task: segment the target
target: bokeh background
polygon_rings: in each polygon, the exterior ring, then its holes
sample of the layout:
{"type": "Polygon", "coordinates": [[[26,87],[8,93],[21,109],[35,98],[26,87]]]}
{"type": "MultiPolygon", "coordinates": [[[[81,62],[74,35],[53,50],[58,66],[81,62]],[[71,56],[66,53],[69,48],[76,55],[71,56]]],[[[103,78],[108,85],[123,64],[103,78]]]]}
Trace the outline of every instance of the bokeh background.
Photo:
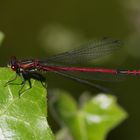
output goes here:
{"type": "MultiPolygon", "coordinates": [[[[0,30],[4,33],[5,37],[2,44],[0,44],[0,62],[1,66],[6,66],[10,57],[14,55],[20,58],[45,58],[48,56],[69,50],[75,47],[85,41],[90,39],[108,37],[115,38],[123,41],[124,43],[120,52],[104,62],[104,60],[98,63],[107,67],[111,67],[123,69],[139,69],[140,67],[140,1],[136,0],[108,0],[104,1],[98,0],[89,0],[85,1],[81,0],[75,0],[67,1],[63,0],[57,1],[52,1],[44,0],[36,1],[32,0],[28,1],[26,0],[22,1],[16,0],[0,1],[0,30]]],[[[140,131],[140,93],[140,78],[134,76],[123,82],[119,83],[102,83],[113,90],[115,95],[118,99],[119,104],[127,111],[129,115],[128,119],[108,134],[108,140],[140,140],[139,130],[140,131]]],[[[82,91],[87,90],[87,87],[60,77],[51,76],[48,79],[48,88],[63,88],[70,91],[77,99],[82,91]]],[[[51,126],[55,132],[58,127],[51,116],[49,118],[51,126]]],[[[93,93],[97,93],[100,91],[96,91],[93,93]]]]}

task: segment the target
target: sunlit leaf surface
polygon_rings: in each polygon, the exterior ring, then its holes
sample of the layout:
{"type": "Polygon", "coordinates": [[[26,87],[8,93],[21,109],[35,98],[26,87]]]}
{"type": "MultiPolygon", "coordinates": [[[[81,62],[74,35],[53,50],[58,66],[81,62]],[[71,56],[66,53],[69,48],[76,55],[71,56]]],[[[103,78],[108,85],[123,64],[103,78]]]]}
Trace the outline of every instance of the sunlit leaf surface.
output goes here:
{"type": "Polygon", "coordinates": [[[119,124],[127,117],[127,113],[117,104],[115,96],[104,94],[100,94],[96,96],[91,98],[86,102],[85,102],[78,108],[75,100],[68,94],[63,91],[55,91],[57,96],[57,97],[53,105],[63,127],[62,132],[61,130],[59,134],[58,132],[57,138],[63,140],[70,136],[74,140],[105,140],[108,133],[111,130],[119,124]],[[69,136],[67,133],[69,132],[69,136]]]}
{"type": "MultiPolygon", "coordinates": [[[[53,140],[54,138],[50,128],[47,122],[47,114],[46,93],[46,89],[42,87],[40,83],[36,81],[32,81],[33,85],[33,88],[27,91],[22,94],[21,98],[19,98],[18,94],[19,88],[20,90],[20,85],[9,85],[5,88],[4,86],[7,81],[11,79],[15,76],[15,73],[10,70],[6,68],[1,68],[0,71],[0,140],[53,140]]],[[[15,82],[16,83],[20,83],[22,78],[18,78],[15,82]]],[[[26,84],[25,89],[28,88],[28,84],[26,84]]]]}

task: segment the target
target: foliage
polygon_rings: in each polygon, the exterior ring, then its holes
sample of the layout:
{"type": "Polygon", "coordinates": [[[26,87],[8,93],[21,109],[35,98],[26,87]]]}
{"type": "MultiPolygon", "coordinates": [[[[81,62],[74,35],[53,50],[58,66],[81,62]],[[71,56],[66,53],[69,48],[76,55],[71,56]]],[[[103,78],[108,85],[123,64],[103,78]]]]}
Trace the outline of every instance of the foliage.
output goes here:
{"type": "MultiPolygon", "coordinates": [[[[20,90],[20,85],[9,85],[5,88],[4,86],[7,81],[11,79],[15,76],[13,72],[6,68],[1,68],[0,71],[0,139],[3,140],[7,140],[5,139],[12,140],[45,140],[45,139],[49,140],[53,140],[54,138],[50,128],[47,122],[47,111],[46,106],[47,108],[46,97],[46,91],[39,82],[35,81],[32,81],[33,85],[32,89],[28,90],[22,94],[21,98],[19,98],[18,94],[19,88],[20,90]]],[[[14,82],[19,83],[21,82],[21,78],[19,78],[14,82]]],[[[28,88],[28,84],[26,84],[25,88],[28,88]]]]}
{"type": "Polygon", "coordinates": [[[57,135],[57,139],[64,140],[68,136],[75,140],[105,140],[106,137],[109,131],[111,130],[123,121],[127,116],[126,112],[116,103],[116,97],[112,96],[113,95],[100,94],[92,98],[85,102],[78,108],[75,100],[67,93],[63,91],[55,91],[55,96],[57,95],[57,99],[56,96],[55,99],[53,103],[53,108],[55,108],[56,113],[61,121],[60,123],[62,124],[63,128],[57,135]]]}

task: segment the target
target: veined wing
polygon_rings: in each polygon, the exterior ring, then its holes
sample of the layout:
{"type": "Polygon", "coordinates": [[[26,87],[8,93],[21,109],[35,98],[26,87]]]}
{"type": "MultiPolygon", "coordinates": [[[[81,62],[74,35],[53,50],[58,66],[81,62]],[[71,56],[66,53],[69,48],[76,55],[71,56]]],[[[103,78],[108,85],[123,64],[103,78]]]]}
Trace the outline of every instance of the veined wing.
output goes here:
{"type": "Polygon", "coordinates": [[[70,79],[77,82],[84,84],[97,89],[101,90],[103,92],[108,93],[113,92],[107,88],[106,88],[102,86],[89,81],[85,79],[80,78],[74,75],[69,74],[61,71],[53,71],[53,72],[62,76],[70,79]]]}
{"type": "Polygon", "coordinates": [[[39,62],[44,65],[47,63],[47,64],[62,65],[69,65],[80,64],[84,64],[91,60],[93,60],[101,57],[104,56],[111,54],[115,51],[119,49],[121,44],[121,42],[119,40],[109,39],[106,38],[106,39],[90,41],[87,43],[83,44],[80,48],[76,49],[63,53],[50,57],[46,60],[42,61],[39,62]]]}

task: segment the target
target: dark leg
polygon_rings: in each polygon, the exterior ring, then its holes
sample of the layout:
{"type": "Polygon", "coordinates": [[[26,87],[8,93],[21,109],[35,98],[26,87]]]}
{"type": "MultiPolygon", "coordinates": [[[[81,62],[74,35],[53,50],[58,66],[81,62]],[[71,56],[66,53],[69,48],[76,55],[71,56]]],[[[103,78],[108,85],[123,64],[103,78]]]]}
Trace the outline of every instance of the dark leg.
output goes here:
{"type": "Polygon", "coordinates": [[[41,81],[42,86],[45,88],[47,87],[47,86],[46,82],[41,81]]]}
{"type": "Polygon", "coordinates": [[[26,81],[27,80],[24,80],[21,85],[22,85],[19,91],[18,90],[19,97],[19,99],[21,95],[24,91],[21,90],[24,88],[26,81]]]}
{"type": "Polygon", "coordinates": [[[31,89],[32,88],[32,84],[29,78],[28,82],[29,84],[29,88],[27,89],[31,89]]]}
{"type": "Polygon", "coordinates": [[[23,85],[24,82],[23,81],[20,83],[13,83],[13,81],[15,81],[17,77],[17,73],[16,76],[11,80],[7,82],[4,86],[5,87],[8,85],[23,85]]]}
{"type": "Polygon", "coordinates": [[[11,83],[17,79],[17,73],[16,76],[12,79],[5,83],[4,87],[6,87],[6,86],[14,83],[11,83]]]}
{"type": "Polygon", "coordinates": [[[24,91],[21,90],[24,88],[26,81],[25,79],[22,83],[23,84],[21,88],[18,93],[19,93],[19,99],[22,94],[24,92],[32,88],[32,85],[30,79],[28,80],[29,86],[29,88],[24,90],[24,91]]]}

